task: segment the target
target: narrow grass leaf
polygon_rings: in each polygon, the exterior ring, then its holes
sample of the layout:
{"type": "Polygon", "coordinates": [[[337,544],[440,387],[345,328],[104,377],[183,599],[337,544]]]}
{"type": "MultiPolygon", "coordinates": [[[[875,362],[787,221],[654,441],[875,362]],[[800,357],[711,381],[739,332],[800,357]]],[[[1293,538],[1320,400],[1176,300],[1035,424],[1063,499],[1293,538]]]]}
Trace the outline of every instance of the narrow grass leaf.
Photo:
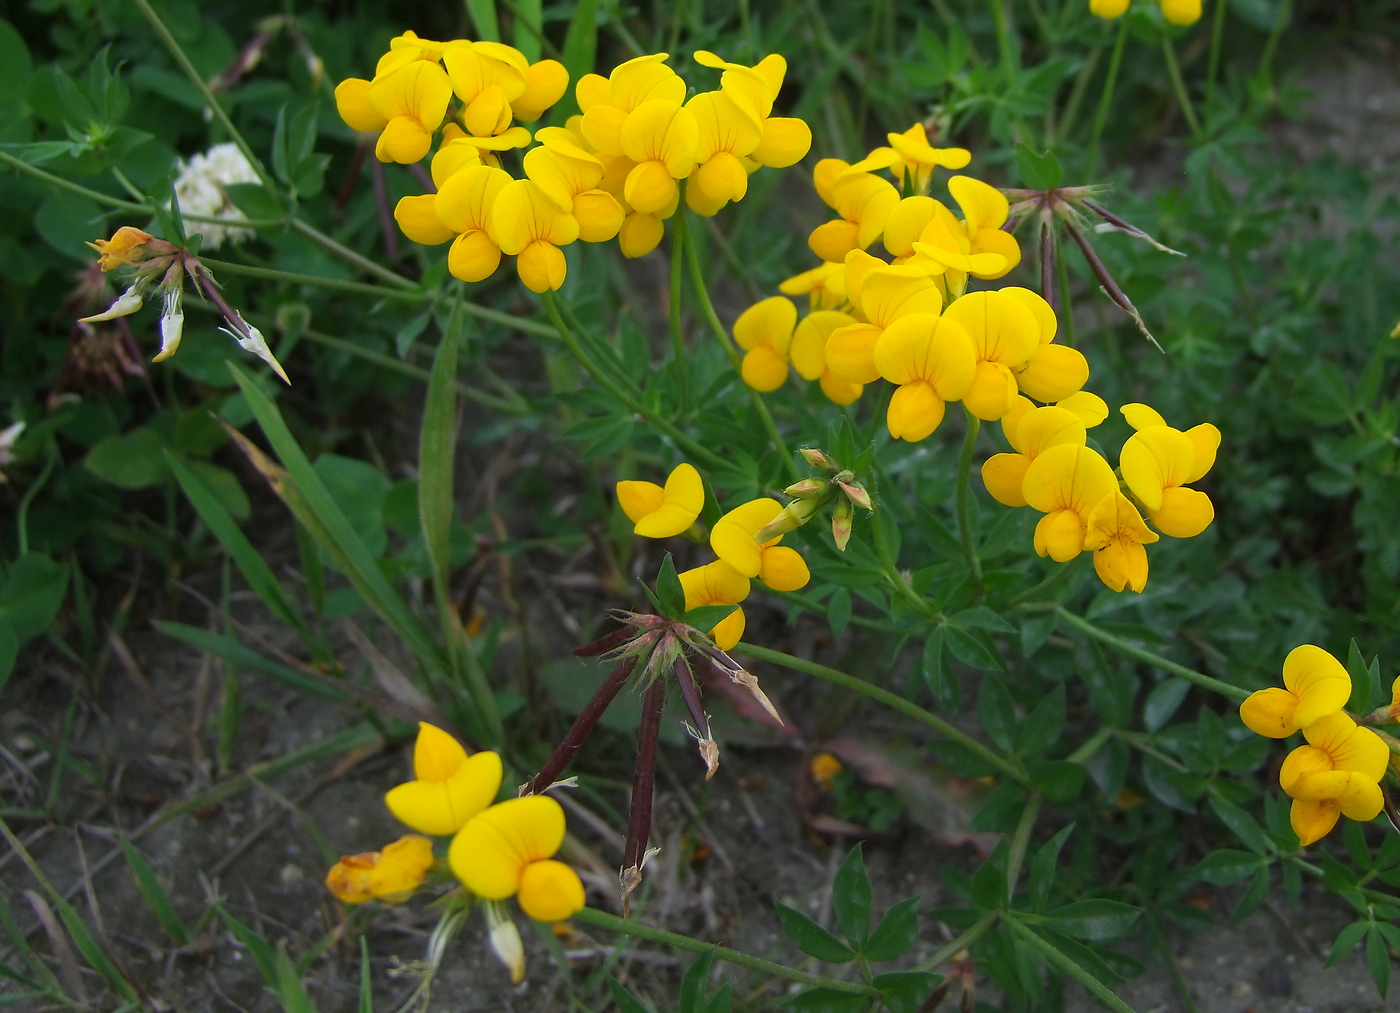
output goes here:
{"type": "Polygon", "coordinates": [[[141,852],[124,837],[119,842],[144,900],[167,934],[180,946],[188,945],[192,937],[183,922],[175,911],[169,896],[141,852]]]}
{"type": "Polygon", "coordinates": [[[302,984],[298,971],[286,952],[285,945],[277,949],[275,960],[277,980],[276,987],[285,1013],[316,1013],[316,1008],[302,984]]]}
{"type": "Polygon", "coordinates": [[[313,679],[287,666],[266,657],[240,643],[232,637],[183,623],[158,620],[153,624],[163,633],[224,660],[261,673],[286,684],[302,692],[328,699],[347,701],[351,696],[335,687],[313,679]]]}
{"type": "Polygon", "coordinates": [[[216,905],[216,911],[229,927],[237,939],[249,952],[267,984],[280,993],[280,980],[278,962],[278,955],[265,937],[237,919],[220,905],[216,905]]]}

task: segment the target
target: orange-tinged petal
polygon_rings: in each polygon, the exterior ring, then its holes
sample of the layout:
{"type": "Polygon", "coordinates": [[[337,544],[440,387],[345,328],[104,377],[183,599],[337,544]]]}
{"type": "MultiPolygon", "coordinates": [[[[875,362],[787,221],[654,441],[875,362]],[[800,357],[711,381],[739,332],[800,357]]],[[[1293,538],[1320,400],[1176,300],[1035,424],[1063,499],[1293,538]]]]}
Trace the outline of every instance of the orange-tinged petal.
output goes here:
{"type": "Polygon", "coordinates": [[[1137,593],[1142,592],[1147,581],[1149,570],[1148,556],[1144,546],[1138,542],[1115,540],[1093,550],[1096,572],[1106,587],[1119,593],[1126,588],[1137,593]]]}
{"type": "Polygon", "coordinates": [[[483,899],[502,900],[514,895],[519,889],[525,869],[530,863],[552,858],[563,842],[565,834],[565,816],[558,802],[545,794],[507,800],[482,811],[467,822],[455,836],[449,849],[448,860],[453,871],[468,889],[483,899]]]}
{"type": "Polygon", "coordinates": [[[897,387],[891,397],[887,412],[887,428],[893,438],[916,442],[926,438],[938,427],[944,417],[945,403],[931,384],[923,381],[917,381],[897,387]]]}
{"type": "Polygon", "coordinates": [[[763,300],[747,308],[736,321],[733,328],[733,336],[739,347],[747,351],[763,346],[771,347],[784,356],[789,350],[797,320],[797,310],[793,301],[781,296],[775,296],[763,300]]]}
{"type": "Polygon", "coordinates": [[[762,567],[762,551],[754,536],[784,509],[778,501],[770,498],[759,498],[748,502],[728,512],[717,522],[710,535],[710,545],[715,554],[745,577],[757,577],[762,567]]]}
{"type": "Polygon", "coordinates": [[[444,225],[435,212],[436,194],[427,194],[416,196],[405,196],[395,205],[394,216],[402,231],[410,240],[423,245],[439,245],[455,238],[456,233],[444,225]]]}
{"type": "Polygon", "coordinates": [[[619,505],[629,519],[636,524],[661,508],[665,503],[665,490],[659,485],[648,481],[634,480],[626,480],[616,483],[616,493],[619,505]]]}
{"type": "Polygon", "coordinates": [[[1307,846],[1327,835],[1334,827],[1340,816],[1341,806],[1336,800],[1306,801],[1294,799],[1290,811],[1290,823],[1302,846],[1307,846]]]}
{"type": "Polygon", "coordinates": [[[382,130],[389,120],[379,112],[369,98],[370,81],[356,78],[350,78],[338,83],[334,93],[338,114],[352,129],[362,132],[373,132],[382,130]]]}
{"type": "Polygon", "coordinates": [[[1022,492],[1022,488],[1025,472],[1030,463],[1030,459],[1020,454],[999,453],[985,460],[981,470],[983,481],[988,491],[998,502],[1011,507],[1021,507],[1027,505],[1022,492]]]}
{"type": "Polygon", "coordinates": [[[432,843],[428,838],[417,835],[406,835],[381,849],[378,860],[369,872],[368,886],[374,896],[389,903],[395,903],[406,899],[421,883],[435,862],[432,843]]]}
{"type": "Polygon", "coordinates": [[[375,863],[378,859],[378,853],[372,852],[353,855],[344,855],[328,872],[324,881],[326,888],[344,904],[365,904],[375,896],[370,884],[370,878],[375,863]]]}
{"type": "Polygon", "coordinates": [[[529,863],[521,874],[518,893],[518,902],[526,915],[538,921],[549,922],[563,921],[577,914],[585,906],[585,891],[579,875],[569,866],[552,858],[529,863]]]}
{"type": "Polygon", "coordinates": [[[1162,490],[1160,507],[1150,512],[1150,520],[1163,534],[1179,538],[1194,537],[1206,529],[1214,519],[1213,503],[1206,494],[1194,489],[1174,487],[1162,490]]]}
{"type": "Polygon", "coordinates": [[[1376,818],[1384,808],[1384,797],[1378,783],[1362,775],[1353,773],[1349,776],[1347,786],[1338,800],[1341,806],[1342,814],[1353,820],[1368,822],[1376,818]]]}
{"type": "Polygon", "coordinates": [[[514,117],[523,122],[533,122],[558,101],[567,89],[569,77],[567,69],[556,60],[546,59],[530,65],[524,75],[524,92],[510,103],[514,117]]]}
{"type": "Polygon", "coordinates": [[[810,580],[810,572],[804,559],[797,551],[786,546],[776,545],[763,548],[759,579],[771,589],[782,592],[796,591],[805,586],[810,580]]]}

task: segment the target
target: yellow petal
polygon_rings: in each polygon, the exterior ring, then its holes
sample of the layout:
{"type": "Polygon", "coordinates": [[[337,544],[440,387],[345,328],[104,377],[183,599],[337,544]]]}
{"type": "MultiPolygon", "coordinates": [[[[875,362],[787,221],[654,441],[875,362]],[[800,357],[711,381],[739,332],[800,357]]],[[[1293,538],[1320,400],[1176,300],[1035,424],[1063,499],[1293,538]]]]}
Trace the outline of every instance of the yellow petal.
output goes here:
{"type": "Polygon", "coordinates": [[[1240,718],[1246,726],[1257,734],[1271,738],[1285,738],[1298,731],[1299,726],[1294,718],[1299,700],[1292,692],[1276,687],[1270,687],[1251,694],[1240,706],[1240,718]]]}
{"type": "Polygon", "coordinates": [[[375,132],[383,129],[389,120],[375,108],[369,97],[370,81],[356,78],[350,78],[338,83],[334,93],[338,114],[352,129],[362,132],[375,132]]]}
{"type": "Polygon", "coordinates": [[[991,456],[983,465],[981,471],[984,484],[994,499],[1008,507],[1021,507],[1027,505],[1022,492],[1022,488],[1025,472],[1031,460],[1020,454],[1001,453],[991,456]]]}
{"type": "Polygon", "coordinates": [[[1149,569],[1147,552],[1143,545],[1136,542],[1115,540],[1093,550],[1096,573],[1108,588],[1120,593],[1126,588],[1137,593],[1142,592],[1147,581],[1149,569]]]}
{"type": "Polygon", "coordinates": [[[1163,490],[1161,506],[1150,513],[1151,522],[1164,534],[1178,538],[1189,538],[1200,534],[1214,520],[1213,504],[1205,493],[1193,489],[1177,487],[1163,490]]]}
{"type": "Polygon", "coordinates": [[[518,275],[527,288],[537,293],[560,289],[566,277],[567,262],[562,250],[547,241],[534,241],[518,253],[516,265],[518,275]]]}
{"type": "Polygon", "coordinates": [[[747,351],[763,346],[770,346],[782,354],[786,354],[791,344],[797,317],[796,307],[791,300],[781,296],[775,296],[763,300],[747,308],[736,321],[733,328],[733,336],[739,347],[747,351]]]}
{"type": "Polygon", "coordinates": [[[478,164],[465,166],[443,181],[436,196],[434,207],[437,216],[446,227],[457,233],[465,233],[474,230],[490,232],[493,209],[503,190],[512,182],[509,174],[498,168],[478,164]]]}
{"type": "Polygon", "coordinates": [[[741,200],[747,193],[748,175],[744,167],[737,157],[730,153],[721,151],[716,153],[697,168],[690,178],[688,193],[692,190],[698,190],[711,201],[725,202],[741,200]]]}
{"type": "Polygon", "coordinates": [[[863,391],[863,384],[853,383],[839,377],[829,370],[820,377],[820,386],[823,393],[829,400],[838,405],[849,405],[859,399],[863,391]]]}
{"type": "Polygon", "coordinates": [[[1088,447],[1067,443],[1048,448],[1035,458],[1027,470],[1023,492],[1029,506],[1044,513],[1065,510],[1079,515],[1081,529],[1090,510],[1101,502],[1103,497],[1118,488],[1112,469],[1100,455],[1088,447]]]}
{"type": "Polygon", "coordinates": [[[415,122],[421,131],[430,134],[440,126],[452,95],[452,87],[442,67],[433,62],[419,60],[408,64],[386,75],[376,77],[367,91],[369,100],[382,117],[391,121],[397,118],[406,118],[415,122]]]}
{"type": "Polygon", "coordinates": [[[629,113],[647,101],[664,99],[678,104],[683,101],[687,90],[685,82],[669,67],[664,64],[669,54],[660,53],[641,56],[628,61],[614,69],[609,78],[609,100],[612,105],[629,113]]]}
{"type": "Polygon", "coordinates": [[[467,167],[482,165],[481,150],[465,137],[448,140],[444,130],[444,141],[431,161],[431,175],[435,185],[440,191],[448,178],[467,167]]]}
{"type": "Polygon", "coordinates": [[[1039,326],[1039,334],[1038,339],[1040,344],[1049,344],[1057,334],[1058,323],[1054,308],[1039,294],[1026,288],[1017,286],[1008,286],[998,290],[1003,298],[1009,298],[1019,303],[1031,311],[1039,326]]]}
{"type": "Polygon", "coordinates": [[[1059,402],[1077,393],[1088,380],[1089,368],[1086,358],[1078,349],[1059,344],[1042,344],[1023,365],[1012,368],[1019,387],[1027,396],[1043,402],[1059,402]]]}
{"type": "Polygon", "coordinates": [[[1180,26],[1188,26],[1197,22],[1202,17],[1202,0],[1159,0],[1163,16],[1168,22],[1180,26]]]}
{"type": "Polygon", "coordinates": [[[758,577],[763,583],[775,591],[786,592],[799,590],[810,581],[810,572],[804,559],[797,551],[786,546],[768,546],[762,550],[761,567],[758,577]]]}
{"type": "MultiPolygon", "coordinates": [[[[861,278],[856,279],[862,311],[870,322],[879,327],[888,327],[897,319],[910,314],[939,314],[942,308],[942,296],[933,282],[916,268],[895,266],[887,267],[882,266],[871,269],[861,278]]],[[[852,279],[848,278],[848,289],[852,279]]]]}
{"type": "MultiPolygon", "coordinates": [[[[699,515],[704,503],[704,488],[700,475],[692,465],[683,462],[673,469],[666,482],[660,503],[640,517],[633,517],[629,510],[628,514],[635,522],[635,533],[644,537],[665,538],[680,534],[689,529],[699,515]]],[[[651,485],[651,483],[618,483],[618,491],[620,503],[623,485],[651,485]]]]}
{"type": "Polygon", "coordinates": [[[915,381],[898,387],[891,397],[887,412],[887,428],[893,438],[916,442],[926,438],[938,427],[944,417],[945,403],[929,382],[915,381]]]}
{"type": "Polygon", "coordinates": [[[1147,428],[1167,425],[1164,419],[1158,412],[1144,404],[1136,403],[1122,405],[1120,412],[1131,427],[1135,430],[1140,431],[1147,428]]]}
{"type": "MultiPolygon", "coordinates": [[[[536,183],[526,179],[512,181],[501,189],[491,210],[490,224],[497,243],[503,252],[512,255],[520,255],[531,245],[563,246],[578,239],[578,222],[558,207],[536,183]]],[[[556,249],[552,255],[534,250],[529,257],[532,276],[529,280],[522,270],[521,277],[528,284],[544,280],[538,271],[546,271],[548,286],[558,288],[553,283],[555,273],[560,271],[562,277],[563,255],[556,249]]],[[[545,291],[544,287],[533,291],[545,291]]]]}
{"type": "Polygon", "coordinates": [[[1030,400],[1018,394],[1007,414],[1000,420],[1004,436],[1013,449],[1019,453],[1025,453],[1019,438],[1019,423],[1036,407],[1030,400]]]}
{"type": "Polygon", "coordinates": [[[764,120],[761,139],[749,156],[764,166],[779,168],[788,167],[795,164],[805,157],[811,148],[812,138],[810,127],[801,118],[769,117],[764,120]]]}
{"type": "Polygon", "coordinates": [[[1345,712],[1338,710],[1327,714],[1303,725],[1303,733],[1310,746],[1326,754],[1330,767],[1336,770],[1351,771],[1362,774],[1374,781],[1379,781],[1386,771],[1389,760],[1389,751],[1382,740],[1370,729],[1361,727],[1345,712]]]}
{"type": "Polygon", "coordinates": [[[1344,708],[1352,692],[1351,679],[1345,667],[1327,651],[1314,645],[1306,644],[1294,648],[1286,657],[1283,667],[1283,680],[1288,692],[1297,698],[1298,716],[1295,723],[1301,727],[1344,708]]]}
{"type": "Polygon", "coordinates": [[[598,153],[610,156],[622,156],[621,131],[628,118],[628,112],[611,105],[599,104],[591,107],[584,113],[581,126],[584,136],[598,153]]]}
{"type": "Polygon", "coordinates": [[[589,73],[582,76],[576,84],[575,89],[575,96],[581,112],[586,114],[591,107],[598,105],[605,105],[610,104],[609,85],[608,79],[595,73],[589,73]]]}
{"type": "Polygon", "coordinates": [[[970,271],[976,277],[989,280],[1004,277],[1021,262],[1021,249],[1014,235],[998,229],[983,229],[971,234],[970,257],[970,271]]]}
{"type": "Polygon", "coordinates": [[[514,895],[520,887],[521,878],[530,863],[552,858],[562,843],[565,835],[565,816],[558,802],[547,796],[528,796],[501,802],[477,814],[456,834],[449,849],[448,860],[453,871],[468,889],[483,899],[502,900],[514,895]]]}
{"type": "Polygon", "coordinates": [[[567,865],[552,858],[529,863],[521,874],[518,895],[518,901],[523,912],[536,921],[551,922],[563,921],[578,913],[585,906],[585,890],[577,873],[567,865]]]}
{"type": "Polygon", "coordinates": [[[503,89],[497,85],[491,85],[474,98],[462,112],[462,121],[468,132],[476,137],[489,137],[505,129],[510,123],[511,106],[503,89]]]}
{"type": "Polygon", "coordinates": [[[685,594],[685,609],[690,610],[706,605],[727,604],[737,604],[747,599],[751,589],[750,580],[721,559],[702,566],[681,572],[678,576],[685,594]]]}
{"type": "Polygon", "coordinates": [[[636,165],[627,176],[624,188],[624,198],[638,213],[655,214],[662,211],[678,198],[678,186],[662,162],[655,160],[649,160],[636,165]]]}
{"type": "Polygon", "coordinates": [[[1349,776],[1347,786],[1339,798],[1343,815],[1357,821],[1368,822],[1376,818],[1384,807],[1384,797],[1377,782],[1359,774],[1353,773],[1349,776]]]}
{"type": "Polygon", "coordinates": [[[1081,391],[1055,402],[1056,406],[1070,411],[1078,418],[1086,429],[1096,427],[1106,419],[1109,413],[1107,405],[1102,398],[1091,392],[1081,391]]]}
{"type": "Polygon", "coordinates": [[[1033,460],[1049,447],[1064,444],[1085,445],[1087,437],[1086,429],[1076,415],[1058,406],[1044,406],[1025,413],[1020,419],[1015,432],[1014,446],[1029,459],[1033,460]]]}
{"type": "Polygon", "coordinates": [[[1108,20],[1113,20],[1123,15],[1129,8],[1130,0],[1089,0],[1090,12],[1096,16],[1108,20]]]}
{"type": "Polygon", "coordinates": [[[835,219],[818,226],[809,236],[808,247],[822,260],[832,262],[843,262],[850,252],[859,248],[858,244],[860,228],[857,223],[841,219],[835,219]]]}
{"type": "Polygon", "coordinates": [[[533,122],[558,101],[567,89],[569,77],[566,68],[556,60],[546,59],[530,65],[524,76],[525,88],[521,95],[510,103],[514,117],[523,122],[533,122]]]}
{"type": "Polygon", "coordinates": [[[630,520],[637,523],[661,508],[665,502],[665,490],[659,485],[648,481],[630,480],[616,483],[616,493],[619,505],[630,520]]]}
{"type": "Polygon", "coordinates": [[[1301,782],[1320,773],[1331,773],[1334,768],[1330,757],[1325,750],[1311,745],[1303,745],[1292,750],[1285,759],[1280,769],[1279,779],[1280,785],[1286,793],[1293,795],[1301,782]]]}
{"type": "Polygon", "coordinates": [[[1290,811],[1290,823],[1302,846],[1310,845],[1325,836],[1332,830],[1340,816],[1340,804],[1334,800],[1316,801],[1304,801],[1294,799],[1290,811]]]}
{"type": "MultiPolygon", "coordinates": [[[[1083,552],[1086,527],[1082,514],[1070,509],[1058,509],[1049,513],[1039,521],[1034,533],[1034,548],[1040,556],[1048,556],[1058,562],[1067,562],[1083,552]]],[[[1030,485],[1029,476],[1025,485],[1030,485]]]]}
{"type": "Polygon", "coordinates": [[[432,134],[417,121],[408,117],[400,116],[389,120],[376,143],[375,154],[380,161],[402,164],[412,164],[421,160],[431,148],[432,134]]]}
{"type": "Polygon", "coordinates": [[[757,577],[762,567],[762,551],[754,536],[781,512],[782,506],[778,501],[770,498],[760,498],[748,502],[728,512],[717,522],[710,535],[710,546],[717,556],[745,577],[757,577]]]}
{"type": "Polygon", "coordinates": [[[690,99],[685,106],[694,116],[697,127],[697,145],[695,156],[697,162],[706,162],[719,152],[734,155],[750,155],[762,137],[762,127],[759,121],[743,111],[730,96],[720,91],[699,93],[690,99]]]}
{"type": "Polygon", "coordinates": [[[419,886],[434,863],[432,843],[428,838],[417,835],[406,835],[381,849],[379,859],[369,872],[368,887],[374,896],[391,903],[404,899],[419,886]]]}
{"type": "Polygon", "coordinates": [[[788,376],[788,361],[770,345],[761,345],[746,353],[741,364],[741,376],[748,386],[760,392],[770,392],[779,388],[788,376]]]}
{"type": "Polygon", "coordinates": [[[1186,431],[1185,435],[1191,442],[1195,451],[1195,458],[1192,466],[1187,472],[1182,484],[1189,484],[1198,480],[1208,473],[1215,461],[1217,451],[1221,441],[1221,433],[1213,424],[1205,423],[1186,431]]]}
{"type": "Polygon", "coordinates": [[[626,258],[638,258],[654,250],[660,243],[664,235],[664,227],[661,220],[654,215],[633,212],[625,218],[618,236],[620,249],[626,258]]]}
{"type": "Polygon", "coordinates": [[[501,250],[485,230],[473,229],[458,236],[449,250],[448,267],[451,274],[461,280],[471,282],[481,281],[491,276],[499,266],[501,250]]]}
{"type": "Polygon", "coordinates": [[[813,170],[813,179],[814,187],[825,204],[835,209],[834,187],[836,180],[850,167],[848,163],[840,159],[829,158],[819,160],[813,170]]]}
{"type": "Polygon", "coordinates": [[[984,421],[992,421],[1002,418],[1010,409],[1017,392],[1016,383],[1009,368],[1001,363],[984,360],[976,363],[974,381],[963,397],[964,404],[973,415],[984,421]]]}
{"type": "Polygon", "coordinates": [[[973,234],[983,229],[999,230],[1006,221],[1009,207],[1007,198],[997,189],[985,183],[967,176],[958,175],[950,178],[946,185],[962,211],[968,233],[973,234]]]}
{"type": "Polygon", "coordinates": [[[1120,456],[1120,466],[1123,480],[1149,511],[1156,512],[1162,508],[1163,490],[1182,485],[1194,463],[1195,451],[1190,440],[1179,431],[1163,425],[1138,431],[1124,443],[1120,456]]]}
{"type": "Polygon", "coordinates": [[[584,191],[574,198],[572,214],[578,224],[580,240],[595,243],[606,242],[617,236],[625,219],[625,213],[615,197],[600,189],[584,191]]]}
{"type": "Polygon", "coordinates": [[[416,196],[405,196],[395,205],[394,216],[402,231],[410,240],[423,245],[439,245],[453,239],[456,233],[444,225],[434,211],[436,199],[435,193],[416,196]]]}
{"type": "Polygon", "coordinates": [[[920,381],[930,384],[941,399],[947,402],[964,398],[971,390],[977,374],[976,356],[971,342],[962,326],[948,317],[938,318],[926,312],[899,316],[884,332],[874,349],[873,359],[882,376],[894,383],[903,384],[920,381]]]}
{"type": "Polygon", "coordinates": [[[728,651],[735,647],[742,638],[746,623],[746,619],[743,609],[736,607],[732,613],[713,626],[708,632],[720,650],[728,651]]]}
{"type": "Polygon", "coordinates": [[[803,318],[794,331],[789,349],[792,365],[805,380],[819,380],[827,371],[825,350],[828,339],[835,330],[856,322],[848,314],[829,310],[816,310],[803,318]]]}
{"type": "Polygon", "coordinates": [[[653,100],[644,103],[630,113],[621,128],[619,138],[623,155],[639,163],[657,161],[674,180],[687,176],[693,168],[699,137],[699,129],[693,114],[678,103],[666,100],[653,100]]]}
{"type": "Polygon", "coordinates": [[[914,255],[913,243],[918,240],[934,214],[937,202],[932,198],[925,196],[910,196],[902,199],[891,212],[885,226],[883,242],[887,250],[895,257],[907,258],[914,255]]]}
{"type": "Polygon", "coordinates": [[[442,781],[454,775],[468,759],[468,753],[455,738],[445,731],[426,722],[420,722],[414,750],[414,772],[417,780],[442,781]]]}
{"type": "Polygon", "coordinates": [[[484,751],[473,755],[446,780],[417,780],[400,785],[390,790],[385,797],[386,804],[395,817],[412,829],[434,836],[444,836],[454,833],[492,801],[499,790],[502,774],[501,760],[495,752],[484,751]]]}

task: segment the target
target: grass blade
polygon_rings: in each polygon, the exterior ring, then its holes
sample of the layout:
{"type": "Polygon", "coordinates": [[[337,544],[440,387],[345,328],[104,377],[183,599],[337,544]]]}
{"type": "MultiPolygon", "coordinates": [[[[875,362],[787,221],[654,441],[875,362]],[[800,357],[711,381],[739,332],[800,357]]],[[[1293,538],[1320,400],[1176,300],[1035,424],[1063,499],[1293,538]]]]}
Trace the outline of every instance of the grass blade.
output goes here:
{"type": "Polygon", "coordinates": [[[277,990],[285,1013],[316,1013],[316,1007],[305,990],[295,966],[289,957],[284,946],[279,946],[276,955],[277,990]]]}
{"type": "Polygon", "coordinates": [[[363,934],[360,938],[360,983],[358,1009],[358,1013],[374,1013],[373,1004],[371,970],[367,940],[363,934]]]}
{"type": "Polygon", "coordinates": [[[162,633],[244,668],[255,670],[308,694],[341,701],[348,701],[352,695],[332,685],[320,682],[283,664],[267,658],[229,636],[191,625],[157,619],[154,624],[162,633]]]}
{"type": "Polygon", "coordinates": [[[277,956],[268,940],[262,935],[232,916],[222,905],[215,905],[217,912],[240,942],[249,952],[267,984],[280,993],[280,979],[277,956]]]}
{"type": "Polygon", "coordinates": [[[123,836],[119,842],[144,900],[167,934],[180,946],[187,946],[192,938],[187,928],[177,914],[169,897],[142,853],[123,836]]]}

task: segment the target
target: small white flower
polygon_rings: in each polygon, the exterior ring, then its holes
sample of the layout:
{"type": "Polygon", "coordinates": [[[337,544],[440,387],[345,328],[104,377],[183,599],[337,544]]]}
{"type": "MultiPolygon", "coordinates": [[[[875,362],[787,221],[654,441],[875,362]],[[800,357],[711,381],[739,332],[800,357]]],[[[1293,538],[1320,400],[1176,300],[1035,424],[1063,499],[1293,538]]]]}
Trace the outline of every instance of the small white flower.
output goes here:
{"type": "Polygon", "coordinates": [[[27,426],[25,421],[18,421],[0,432],[0,465],[6,465],[12,463],[15,459],[12,449],[27,426]]]}
{"type": "Polygon", "coordinates": [[[162,342],[160,352],[154,357],[153,362],[161,362],[171,357],[178,349],[182,336],[184,316],[182,308],[182,299],[183,285],[167,288],[164,297],[162,315],[159,322],[162,342]]]}
{"type": "Polygon", "coordinates": [[[495,901],[484,901],[483,906],[486,913],[489,931],[489,941],[496,955],[510,972],[512,983],[519,984],[525,976],[525,959],[522,941],[517,927],[502,903],[495,901]]]}
{"type": "Polygon", "coordinates": [[[286,384],[290,385],[290,381],[282,367],[273,354],[260,331],[239,316],[234,322],[242,331],[221,327],[219,329],[233,338],[244,349],[256,355],[269,365],[286,384]]]}
{"type": "Polygon", "coordinates": [[[108,309],[102,313],[81,318],[79,322],[90,323],[106,321],[130,315],[138,311],[143,306],[143,297],[141,293],[142,283],[139,281],[130,287],[110,305],[108,309]]]}
{"type": "MultiPolygon", "coordinates": [[[[196,154],[188,162],[180,161],[180,172],[173,186],[182,213],[204,217],[213,217],[235,222],[247,220],[242,211],[230,201],[224,188],[233,183],[258,183],[256,172],[236,144],[230,142],[214,146],[203,154],[196,154]]],[[[211,223],[186,222],[187,234],[200,234],[203,238],[203,248],[211,250],[217,249],[226,240],[236,244],[251,238],[254,234],[251,230],[211,223]]]]}

